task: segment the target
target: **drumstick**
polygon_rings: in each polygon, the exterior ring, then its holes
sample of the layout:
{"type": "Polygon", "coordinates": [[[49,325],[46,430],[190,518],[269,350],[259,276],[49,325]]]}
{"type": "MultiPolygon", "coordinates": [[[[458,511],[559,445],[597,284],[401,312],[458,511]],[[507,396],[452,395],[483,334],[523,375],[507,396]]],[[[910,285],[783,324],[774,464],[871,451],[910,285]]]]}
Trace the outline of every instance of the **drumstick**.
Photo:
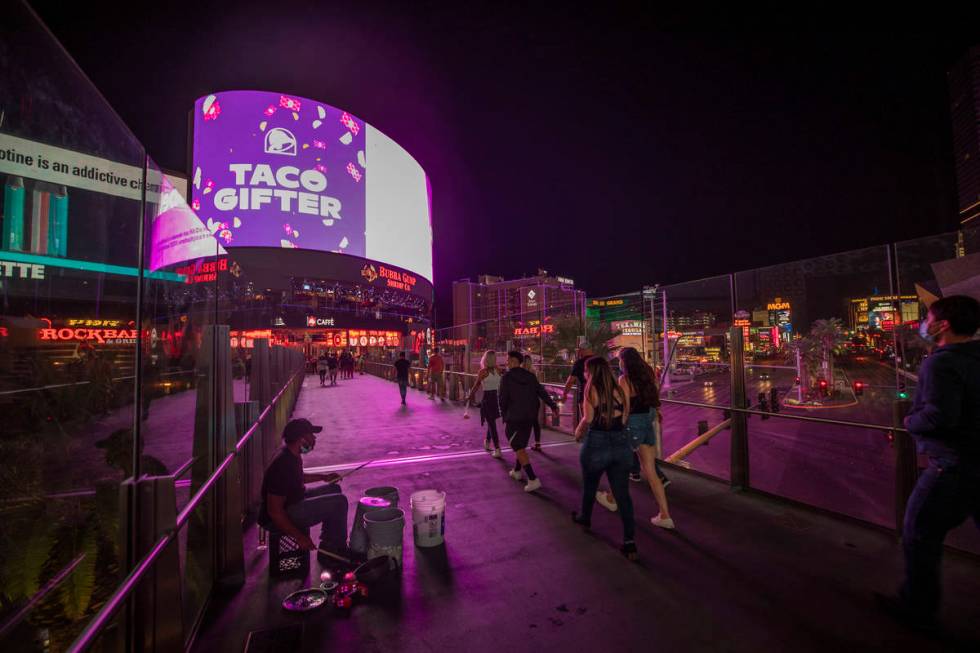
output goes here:
{"type": "Polygon", "coordinates": [[[347,477],[365,467],[371,463],[376,461],[374,460],[370,460],[344,474],[340,476],[339,481],[347,477]]]}
{"type": "Polygon", "coordinates": [[[322,548],[318,548],[317,551],[322,554],[337,560],[345,563],[349,565],[353,565],[353,562],[349,559],[333,553],[326,550],[322,548]]]}

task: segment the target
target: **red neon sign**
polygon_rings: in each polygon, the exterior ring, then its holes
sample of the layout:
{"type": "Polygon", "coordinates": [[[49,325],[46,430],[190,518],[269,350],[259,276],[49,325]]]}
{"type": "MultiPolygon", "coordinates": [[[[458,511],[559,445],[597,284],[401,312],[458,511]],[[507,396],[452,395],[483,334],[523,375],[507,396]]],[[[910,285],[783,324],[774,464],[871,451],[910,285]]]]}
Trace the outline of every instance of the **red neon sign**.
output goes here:
{"type": "Polygon", "coordinates": [[[519,327],[514,329],[514,335],[519,337],[524,336],[535,336],[541,334],[554,333],[556,327],[552,324],[545,324],[545,325],[529,327],[519,327]]]}
{"type": "Polygon", "coordinates": [[[68,340],[75,341],[87,341],[94,340],[100,344],[131,343],[138,337],[138,330],[132,329],[72,328],[50,328],[39,330],[39,340],[62,341],[68,340]]]}

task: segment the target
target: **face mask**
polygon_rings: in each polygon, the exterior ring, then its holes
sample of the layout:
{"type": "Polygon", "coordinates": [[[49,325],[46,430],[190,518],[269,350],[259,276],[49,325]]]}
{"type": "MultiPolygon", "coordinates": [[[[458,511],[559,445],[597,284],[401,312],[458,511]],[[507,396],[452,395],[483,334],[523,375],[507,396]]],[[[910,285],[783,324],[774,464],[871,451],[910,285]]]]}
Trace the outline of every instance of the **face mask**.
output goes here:
{"type": "Polygon", "coordinates": [[[922,339],[930,343],[935,343],[935,336],[929,332],[929,326],[928,322],[924,321],[920,323],[919,330],[919,334],[922,339]]]}
{"type": "Polygon", "coordinates": [[[300,449],[300,453],[302,454],[306,454],[310,453],[313,449],[315,445],[301,445],[300,449]]]}

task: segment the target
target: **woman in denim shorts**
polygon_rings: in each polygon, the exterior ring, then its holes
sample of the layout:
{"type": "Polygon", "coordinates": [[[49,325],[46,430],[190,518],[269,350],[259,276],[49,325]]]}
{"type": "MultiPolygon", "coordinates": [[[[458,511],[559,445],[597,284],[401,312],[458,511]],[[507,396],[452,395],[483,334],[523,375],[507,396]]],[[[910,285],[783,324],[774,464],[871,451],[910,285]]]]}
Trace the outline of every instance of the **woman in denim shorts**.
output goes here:
{"type": "MultiPolygon", "coordinates": [[[[651,518],[651,523],[656,526],[672,530],[675,526],[670,516],[663,482],[656,469],[656,455],[657,437],[654,423],[658,418],[656,406],[660,405],[655,372],[642,358],[635,348],[629,347],[621,350],[619,354],[619,362],[622,373],[618,383],[629,398],[629,412],[627,424],[633,448],[637,451],[641,466],[659,507],[659,514],[651,518]]],[[[608,509],[614,511],[618,508],[617,503],[609,493],[599,491],[596,498],[599,503],[608,509]]]]}

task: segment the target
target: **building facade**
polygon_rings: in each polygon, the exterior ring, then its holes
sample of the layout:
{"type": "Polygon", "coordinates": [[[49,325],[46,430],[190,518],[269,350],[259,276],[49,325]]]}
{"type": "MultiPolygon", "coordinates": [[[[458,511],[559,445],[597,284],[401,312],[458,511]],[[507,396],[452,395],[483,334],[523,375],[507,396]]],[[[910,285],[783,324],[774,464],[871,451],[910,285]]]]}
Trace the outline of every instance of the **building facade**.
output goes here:
{"type": "Polygon", "coordinates": [[[540,354],[545,344],[554,335],[557,321],[570,318],[582,321],[585,317],[586,300],[584,291],[575,289],[573,280],[541,271],[535,276],[509,280],[490,275],[480,275],[475,280],[465,279],[453,282],[453,325],[443,343],[453,346],[456,351],[481,352],[487,349],[502,351],[515,347],[540,354]]]}

